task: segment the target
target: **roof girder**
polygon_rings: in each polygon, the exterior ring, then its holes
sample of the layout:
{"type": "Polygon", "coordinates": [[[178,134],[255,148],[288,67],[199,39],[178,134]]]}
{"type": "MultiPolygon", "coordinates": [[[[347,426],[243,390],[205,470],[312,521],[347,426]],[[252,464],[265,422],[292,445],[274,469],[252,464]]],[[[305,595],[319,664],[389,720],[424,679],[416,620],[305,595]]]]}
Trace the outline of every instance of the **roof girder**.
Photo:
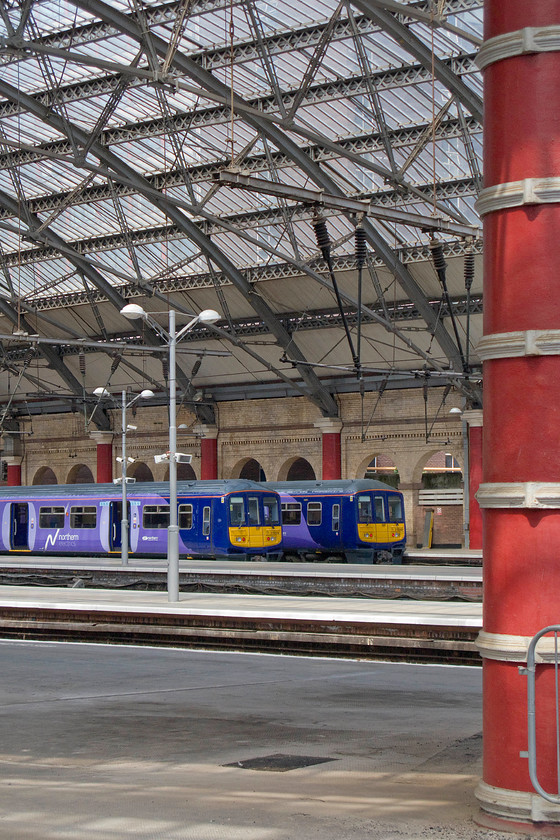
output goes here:
{"type": "MultiPolygon", "coordinates": [[[[454,367],[461,370],[461,359],[459,351],[451,336],[440,321],[417,283],[386,242],[369,222],[365,219],[364,226],[369,243],[382,258],[421,313],[429,328],[446,356],[454,367]]],[[[245,102],[235,93],[231,98],[231,104],[235,110],[240,103],[243,117],[259,134],[263,134],[278,148],[286,152],[297,165],[320,187],[336,195],[344,195],[333,180],[292,141],[288,138],[280,128],[266,120],[254,118],[247,110],[245,102]]],[[[90,13],[116,25],[122,32],[142,44],[142,33],[135,22],[100,0],[72,0],[77,6],[90,13]]],[[[172,63],[178,70],[194,80],[203,88],[226,98],[231,94],[226,86],[188,57],[177,52],[172,63]]],[[[152,34],[151,44],[161,57],[167,54],[167,46],[164,41],[152,34]]]]}
{"type": "MultiPolygon", "coordinates": [[[[96,141],[91,146],[91,152],[114,172],[116,178],[122,176],[155,205],[159,207],[190,239],[196,243],[221,270],[228,275],[247,300],[251,306],[263,319],[286,353],[295,360],[305,362],[303,354],[269,307],[254,291],[243,275],[217,246],[171,202],[162,195],[155,197],[152,189],[143,177],[96,141]]],[[[68,134],[69,123],[30,97],[0,79],[0,92],[8,98],[25,103],[26,109],[43,121],[54,126],[63,134],[68,134]]],[[[309,390],[309,396],[319,407],[326,416],[336,416],[338,412],[337,404],[322,385],[314,373],[302,364],[298,369],[309,390]]],[[[76,126],[70,126],[76,140],[83,145],[88,142],[88,134],[76,126]]],[[[188,380],[187,392],[193,388],[188,380]]],[[[113,289],[112,302],[116,293],[113,289]]]]}
{"type": "MultiPolygon", "coordinates": [[[[108,283],[100,272],[96,269],[81,255],[67,244],[61,237],[46,226],[41,232],[41,237],[46,239],[52,247],[62,252],[67,259],[95,285],[120,312],[126,301],[115,288],[108,283]]],[[[41,220],[29,212],[22,213],[21,203],[0,190],[0,205],[9,208],[10,212],[29,225],[29,234],[32,239],[36,229],[42,227],[41,220]]],[[[61,364],[55,351],[46,348],[41,345],[40,350],[49,361],[73,392],[80,396],[83,392],[83,388],[67,368],[61,364]]],[[[178,365],[177,370],[177,377],[182,387],[190,396],[194,396],[195,390],[183,370],[178,365]]],[[[17,314],[8,303],[0,298],[4,313],[13,323],[17,323],[17,314]]],[[[106,430],[108,421],[105,414],[96,411],[92,419],[100,429],[106,430]]],[[[147,326],[147,331],[153,341],[157,344],[161,344],[161,337],[151,327],[147,326]]],[[[206,406],[200,406],[206,422],[213,422],[213,412],[209,412],[206,406]]],[[[0,87],[4,84],[0,80],[0,87]]]]}

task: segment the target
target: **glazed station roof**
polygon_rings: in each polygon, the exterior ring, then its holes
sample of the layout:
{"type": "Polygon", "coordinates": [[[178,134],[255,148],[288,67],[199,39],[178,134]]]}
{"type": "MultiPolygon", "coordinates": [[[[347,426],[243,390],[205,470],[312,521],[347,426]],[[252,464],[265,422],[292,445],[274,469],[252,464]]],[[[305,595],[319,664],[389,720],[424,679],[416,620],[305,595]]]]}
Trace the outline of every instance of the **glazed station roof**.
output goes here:
{"type": "Polygon", "coordinates": [[[179,342],[177,376],[182,401],[192,405],[200,422],[212,422],[216,400],[304,394],[328,417],[337,414],[336,393],[446,384],[475,406],[480,403],[480,366],[474,349],[481,335],[482,286],[481,229],[474,203],[481,185],[482,89],[475,58],[482,36],[482,3],[475,0],[341,0],[183,0],[165,3],[140,0],[4,0],[0,12],[0,377],[2,427],[27,414],[87,405],[96,428],[108,428],[108,417],[92,391],[150,388],[164,402],[168,372],[168,310],[175,310],[178,331],[206,308],[221,314],[217,323],[192,323],[179,342]],[[120,309],[133,302],[150,313],[148,320],[125,318],[120,309]]]}

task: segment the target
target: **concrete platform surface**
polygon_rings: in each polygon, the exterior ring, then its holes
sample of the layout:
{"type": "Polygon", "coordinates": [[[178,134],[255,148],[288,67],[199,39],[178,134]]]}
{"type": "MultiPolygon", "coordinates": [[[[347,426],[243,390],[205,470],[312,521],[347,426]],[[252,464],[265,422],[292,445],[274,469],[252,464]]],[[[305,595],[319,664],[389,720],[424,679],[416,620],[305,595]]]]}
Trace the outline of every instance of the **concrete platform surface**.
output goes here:
{"type": "Polygon", "coordinates": [[[0,608],[71,610],[83,612],[108,611],[123,611],[131,614],[156,615],[270,617],[304,620],[317,620],[401,624],[482,628],[482,603],[447,602],[321,597],[308,598],[297,596],[246,595],[211,593],[180,593],[178,602],[169,602],[166,592],[18,586],[0,586],[0,608]]]}
{"type": "MultiPolygon", "coordinates": [[[[473,566],[379,565],[353,565],[329,563],[279,563],[208,560],[191,560],[180,558],[180,573],[203,573],[210,576],[266,575],[272,577],[340,577],[354,579],[451,580],[471,582],[482,581],[482,568],[473,566]]],[[[167,559],[130,557],[127,565],[123,566],[119,556],[98,558],[63,556],[11,555],[0,557],[0,569],[57,569],[122,571],[144,573],[157,573],[167,570],[167,559]]]]}
{"type": "Polygon", "coordinates": [[[481,769],[481,671],[475,668],[375,663],[182,650],[0,641],[0,836],[1,840],[120,840],[301,840],[493,840],[508,836],[479,828],[472,819],[477,813],[474,791],[481,769]]]}

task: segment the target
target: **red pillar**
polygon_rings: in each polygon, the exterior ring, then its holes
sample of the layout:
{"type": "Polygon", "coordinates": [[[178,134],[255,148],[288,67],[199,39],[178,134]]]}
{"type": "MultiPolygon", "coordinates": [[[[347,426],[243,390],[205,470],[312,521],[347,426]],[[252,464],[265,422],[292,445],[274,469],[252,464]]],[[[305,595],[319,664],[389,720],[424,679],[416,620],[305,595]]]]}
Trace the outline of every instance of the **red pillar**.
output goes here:
{"type": "Polygon", "coordinates": [[[207,480],[216,479],[218,476],[218,449],[217,444],[218,430],[216,426],[204,425],[201,428],[202,435],[201,442],[201,480],[207,480]]]}
{"type": "Polygon", "coordinates": [[[91,433],[92,439],[97,443],[97,483],[110,483],[113,479],[113,455],[112,448],[113,432],[108,432],[99,431],[91,433]]]}
{"type": "Polygon", "coordinates": [[[322,418],[314,423],[315,427],[320,429],[322,433],[322,479],[325,480],[337,479],[341,478],[341,436],[342,422],[337,418],[322,418]]]}
{"type": "Polygon", "coordinates": [[[4,459],[7,464],[7,486],[21,486],[21,471],[22,457],[6,456],[4,459]]]}
{"type": "Polygon", "coordinates": [[[482,455],[483,413],[479,410],[468,410],[463,413],[463,419],[467,422],[468,434],[468,462],[469,524],[469,549],[482,549],[483,544],[482,537],[482,513],[475,495],[482,480],[482,455]]]}
{"type": "MultiPolygon", "coordinates": [[[[527,757],[527,684],[518,667],[526,661],[528,642],[537,631],[560,620],[558,593],[560,589],[560,461],[558,437],[560,410],[560,298],[557,287],[560,270],[560,206],[558,196],[560,177],[560,56],[557,33],[560,17],[560,0],[485,0],[485,39],[477,60],[484,74],[484,188],[477,204],[484,221],[484,336],[478,348],[484,364],[483,480],[477,498],[485,512],[483,545],[484,563],[483,629],[478,642],[484,660],[483,681],[483,779],[477,791],[487,825],[519,823],[560,833],[560,807],[535,794],[529,777],[527,757]]],[[[558,791],[554,751],[555,719],[550,686],[550,665],[546,665],[537,682],[537,746],[539,780],[546,791],[558,791]]]]}

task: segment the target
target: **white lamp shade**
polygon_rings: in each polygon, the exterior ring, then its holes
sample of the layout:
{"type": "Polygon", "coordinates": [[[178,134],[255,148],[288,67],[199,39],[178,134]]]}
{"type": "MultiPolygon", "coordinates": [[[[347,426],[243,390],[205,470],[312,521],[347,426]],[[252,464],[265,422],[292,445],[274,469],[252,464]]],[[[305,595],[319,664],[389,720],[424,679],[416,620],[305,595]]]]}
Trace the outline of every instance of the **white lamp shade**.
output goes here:
{"type": "Polygon", "coordinates": [[[215,323],[219,320],[221,316],[217,311],[210,309],[206,309],[201,312],[198,316],[198,321],[201,323],[206,323],[210,324],[215,323]]]}
{"type": "Polygon", "coordinates": [[[144,318],[146,314],[145,310],[138,304],[131,303],[124,306],[119,312],[125,317],[132,320],[135,319],[144,318]]]}

